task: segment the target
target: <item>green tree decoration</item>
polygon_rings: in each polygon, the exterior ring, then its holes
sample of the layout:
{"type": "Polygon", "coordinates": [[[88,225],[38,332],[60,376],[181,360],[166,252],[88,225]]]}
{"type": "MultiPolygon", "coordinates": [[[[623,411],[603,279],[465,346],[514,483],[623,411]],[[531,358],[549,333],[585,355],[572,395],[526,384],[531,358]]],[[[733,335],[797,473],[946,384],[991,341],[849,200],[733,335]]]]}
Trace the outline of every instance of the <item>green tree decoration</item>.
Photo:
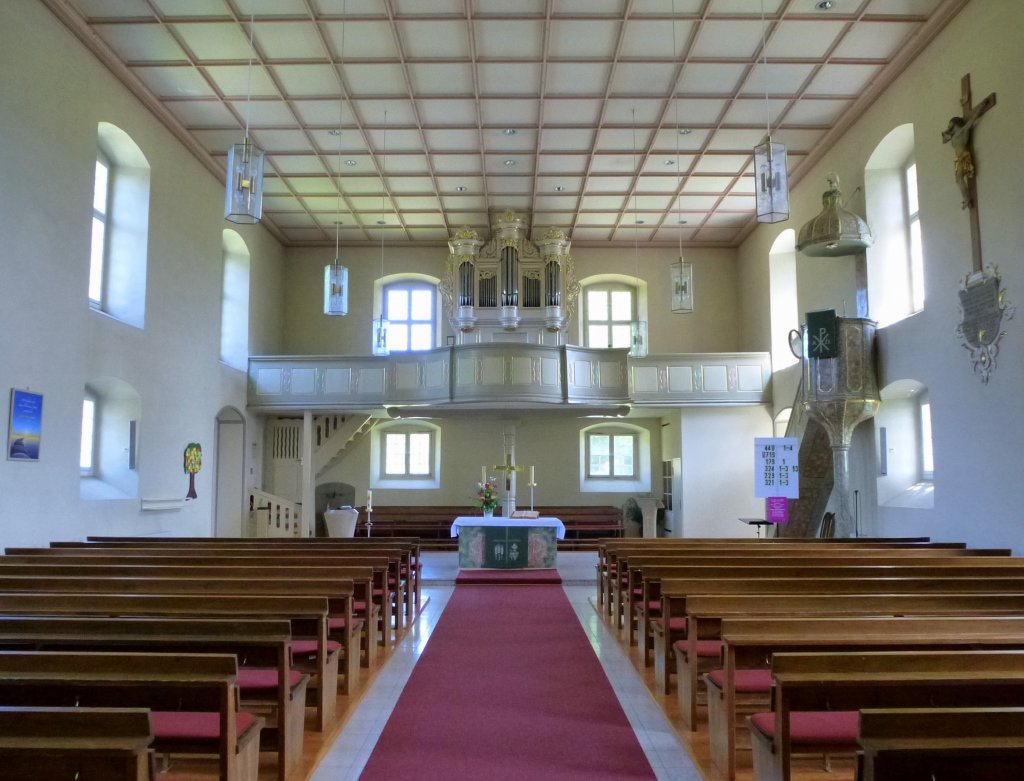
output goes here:
{"type": "Polygon", "coordinates": [[[200,443],[189,443],[186,447],[184,453],[184,470],[189,476],[189,489],[185,499],[198,499],[195,487],[195,476],[200,470],[202,466],[202,451],[200,443]]]}

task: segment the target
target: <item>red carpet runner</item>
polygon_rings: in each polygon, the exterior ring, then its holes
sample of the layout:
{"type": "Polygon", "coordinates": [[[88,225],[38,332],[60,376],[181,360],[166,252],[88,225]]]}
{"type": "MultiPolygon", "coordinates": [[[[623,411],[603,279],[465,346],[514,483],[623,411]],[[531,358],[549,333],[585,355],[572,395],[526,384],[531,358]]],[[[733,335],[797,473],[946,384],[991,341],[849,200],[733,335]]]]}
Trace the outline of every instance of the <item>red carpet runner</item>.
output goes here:
{"type": "Polygon", "coordinates": [[[558,586],[457,586],[360,777],[366,781],[404,779],[458,781],[539,781],[655,779],[653,772],[563,590],[558,586]]]}

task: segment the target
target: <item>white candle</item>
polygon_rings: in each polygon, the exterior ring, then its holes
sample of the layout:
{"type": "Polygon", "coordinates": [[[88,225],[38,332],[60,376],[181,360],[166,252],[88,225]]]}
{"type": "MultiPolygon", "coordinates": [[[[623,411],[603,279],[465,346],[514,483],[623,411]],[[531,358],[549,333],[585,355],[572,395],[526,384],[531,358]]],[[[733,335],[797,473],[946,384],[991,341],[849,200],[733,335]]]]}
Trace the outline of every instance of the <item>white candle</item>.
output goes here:
{"type": "Polygon", "coordinates": [[[486,466],[481,466],[481,483],[486,483],[487,479],[486,466]]]}
{"type": "Polygon", "coordinates": [[[535,475],[534,466],[530,466],[530,484],[533,485],[535,484],[535,475]]]}
{"type": "Polygon", "coordinates": [[[366,498],[366,507],[367,511],[372,511],[372,490],[367,489],[366,498]]]}

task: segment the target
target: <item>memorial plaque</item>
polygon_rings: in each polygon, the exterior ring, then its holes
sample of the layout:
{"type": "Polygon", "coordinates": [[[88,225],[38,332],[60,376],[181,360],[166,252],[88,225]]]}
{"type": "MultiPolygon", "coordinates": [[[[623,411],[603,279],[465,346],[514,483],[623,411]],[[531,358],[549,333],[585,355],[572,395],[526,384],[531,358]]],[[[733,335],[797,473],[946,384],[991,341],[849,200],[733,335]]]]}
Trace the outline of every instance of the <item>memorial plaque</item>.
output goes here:
{"type": "Polygon", "coordinates": [[[958,295],[961,312],[961,321],[957,327],[957,333],[964,348],[968,350],[975,373],[986,383],[995,367],[1000,341],[1005,334],[1002,328],[1003,321],[1012,318],[1015,308],[1008,305],[1005,292],[1001,285],[1001,277],[993,266],[986,271],[973,273],[963,279],[958,295]]]}

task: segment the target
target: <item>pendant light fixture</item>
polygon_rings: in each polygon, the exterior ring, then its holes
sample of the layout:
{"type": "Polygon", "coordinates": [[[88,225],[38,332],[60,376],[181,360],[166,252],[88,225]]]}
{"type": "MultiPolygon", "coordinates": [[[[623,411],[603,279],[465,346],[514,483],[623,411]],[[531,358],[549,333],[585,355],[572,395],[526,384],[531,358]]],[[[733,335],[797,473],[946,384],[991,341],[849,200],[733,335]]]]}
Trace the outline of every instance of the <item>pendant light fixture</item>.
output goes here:
{"type": "Polygon", "coordinates": [[[763,0],[761,0],[762,47],[765,93],[766,123],[766,134],[760,145],[754,148],[756,204],[757,221],[761,223],[775,223],[787,220],[789,215],[788,173],[786,163],[786,149],[784,145],[773,140],[771,136],[771,115],[768,90],[767,28],[763,0]]]}
{"type": "MultiPolygon", "coordinates": [[[[679,102],[678,97],[675,102],[677,188],[677,230],[679,246],[679,259],[670,265],[671,293],[671,309],[673,313],[684,314],[693,312],[692,265],[684,260],[682,249],[682,228],[683,224],[681,202],[683,172],[680,153],[680,143],[679,102]]],[[[673,42],[672,59],[676,56],[677,41],[676,36],[676,5],[674,0],[672,6],[673,18],[672,22],[673,42]]]]}
{"type": "MultiPolygon", "coordinates": [[[[332,316],[345,316],[348,312],[348,269],[340,263],[340,232],[342,196],[342,135],[344,96],[343,83],[339,76],[339,117],[338,128],[332,134],[337,136],[338,141],[337,168],[337,199],[335,221],[335,250],[333,263],[326,265],[324,272],[324,314],[332,316]]],[[[339,63],[339,67],[343,64],[345,44],[344,26],[342,27],[339,63]]],[[[345,2],[342,4],[342,18],[345,19],[345,2]]]]}
{"type": "Polygon", "coordinates": [[[243,143],[232,145],[228,152],[226,174],[225,219],[238,224],[253,224],[259,222],[262,211],[264,152],[254,145],[249,136],[251,92],[252,88],[252,69],[254,49],[254,5],[250,15],[249,43],[250,47],[247,75],[247,83],[245,133],[243,143]]]}
{"type": "Polygon", "coordinates": [[[390,352],[388,341],[388,333],[389,323],[384,314],[385,310],[384,265],[384,227],[386,223],[384,215],[386,197],[385,193],[386,187],[385,179],[387,152],[387,111],[385,108],[381,165],[381,210],[379,219],[377,223],[380,228],[381,236],[380,281],[381,286],[380,313],[373,323],[373,356],[387,356],[390,352]]]}
{"type": "MultiPolygon", "coordinates": [[[[634,230],[634,280],[635,286],[633,303],[634,307],[633,318],[630,324],[631,349],[629,353],[630,357],[642,357],[647,355],[647,323],[639,318],[640,285],[639,274],[638,230],[641,222],[639,217],[637,187],[639,181],[634,181],[633,194],[634,230]]],[[[639,176],[637,157],[636,128],[636,110],[634,105],[632,112],[633,169],[638,180],[639,176]]]]}

